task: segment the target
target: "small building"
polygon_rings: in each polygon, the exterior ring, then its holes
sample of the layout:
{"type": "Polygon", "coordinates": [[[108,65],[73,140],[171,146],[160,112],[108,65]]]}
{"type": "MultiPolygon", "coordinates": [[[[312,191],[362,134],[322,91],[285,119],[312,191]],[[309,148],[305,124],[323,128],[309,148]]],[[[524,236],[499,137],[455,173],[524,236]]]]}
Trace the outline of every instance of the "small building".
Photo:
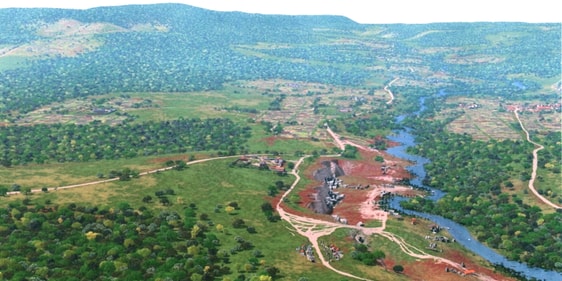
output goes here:
{"type": "Polygon", "coordinates": [[[106,115],[115,112],[116,110],[112,108],[94,108],[92,111],[93,114],[98,115],[106,115]]]}

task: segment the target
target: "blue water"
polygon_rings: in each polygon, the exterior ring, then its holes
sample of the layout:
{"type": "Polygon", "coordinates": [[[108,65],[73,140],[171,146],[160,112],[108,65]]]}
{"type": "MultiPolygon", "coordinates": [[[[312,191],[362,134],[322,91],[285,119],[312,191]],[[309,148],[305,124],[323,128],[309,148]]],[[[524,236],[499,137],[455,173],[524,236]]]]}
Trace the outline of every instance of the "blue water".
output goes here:
{"type": "Polygon", "coordinates": [[[518,81],[516,81],[512,83],[512,85],[517,87],[518,88],[522,90],[525,90],[527,87],[522,83],[518,81]]]}
{"type": "MultiPolygon", "coordinates": [[[[493,264],[500,264],[504,266],[520,273],[527,278],[533,278],[539,280],[562,280],[562,273],[536,268],[532,268],[525,264],[509,260],[505,257],[479,242],[473,237],[465,227],[451,220],[436,215],[404,209],[400,206],[400,202],[409,199],[404,197],[394,196],[390,204],[391,208],[407,214],[425,218],[432,221],[441,227],[447,228],[449,232],[456,241],[474,253],[481,256],[493,264]]],[[[400,143],[401,145],[387,149],[388,153],[394,156],[411,161],[413,165],[407,167],[407,169],[414,177],[409,181],[412,185],[429,190],[431,195],[426,198],[436,201],[443,197],[445,193],[439,190],[437,190],[423,184],[423,180],[426,176],[424,165],[430,162],[430,160],[420,156],[408,154],[406,151],[410,147],[415,145],[415,140],[410,129],[406,128],[405,129],[396,131],[391,135],[386,137],[390,140],[400,143]]],[[[425,108],[425,98],[420,98],[420,110],[412,114],[418,116],[425,108]]],[[[399,116],[395,121],[400,124],[406,116],[399,116]]],[[[436,95],[445,95],[445,91],[441,91],[436,95]]]]}

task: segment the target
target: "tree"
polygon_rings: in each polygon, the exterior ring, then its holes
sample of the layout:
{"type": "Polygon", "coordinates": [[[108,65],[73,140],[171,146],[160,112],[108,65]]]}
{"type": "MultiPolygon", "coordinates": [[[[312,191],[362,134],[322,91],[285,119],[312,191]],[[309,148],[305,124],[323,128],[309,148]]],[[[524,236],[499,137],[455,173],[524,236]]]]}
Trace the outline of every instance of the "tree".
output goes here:
{"type": "Polygon", "coordinates": [[[278,135],[282,133],[284,129],[280,122],[278,122],[276,126],[272,128],[272,131],[274,135],[278,135]]]}
{"type": "Polygon", "coordinates": [[[270,202],[266,202],[261,205],[261,210],[264,212],[273,212],[273,207],[270,202]]]}
{"type": "Polygon", "coordinates": [[[272,281],[272,277],[267,275],[263,275],[259,276],[259,281],[272,281]]]}
{"type": "Polygon", "coordinates": [[[194,239],[198,236],[201,231],[201,229],[197,224],[195,225],[194,225],[191,231],[191,238],[194,239]]]}
{"type": "Polygon", "coordinates": [[[287,167],[289,170],[293,170],[295,166],[295,163],[291,162],[289,162],[287,163],[287,167]]]}
{"type": "Polygon", "coordinates": [[[279,180],[275,182],[275,185],[277,189],[283,189],[285,187],[285,183],[283,181],[279,180]]]}
{"type": "Polygon", "coordinates": [[[273,278],[275,278],[280,272],[280,270],[274,266],[269,266],[265,268],[266,273],[273,278]]]}
{"type": "Polygon", "coordinates": [[[345,147],[344,151],[341,154],[342,157],[347,158],[353,159],[357,158],[358,151],[356,147],[351,145],[346,144],[345,147]]]}
{"type": "Polygon", "coordinates": [[[254,234],[258,232],[256,230],[255,227],[251,226],[247,226],[247,228],[246,228],[248,232],[249,233],[254,234]]]}
{"type": "Polygon", "coordinates": [[[199,247],[195,245],[194,245],[187,247],[187,253],[192,256],[194,256],[198,254],[199,252],[199,247]]]}
{"type": "Polygon", "coordinates": [[[131,178],[131,170],[130,168],[126,168],[122,170],[124,171],[118,172],[118,176],[120,181],[129,181],[131,178]]]}
{"type": "Polygon", "coordinates": [[[186,162],[181,160],[178,160],[174,163],[176,164],[174,168],[175,170],[180,171],[181,171],[187,168],[187,166],[186,162]]]}
{"type": "Polygon", "coordinates": [[[242,219],[238,218],[233,221],[232,226],[235,228],[241,228],[245,226],[245,221],[242,219]]]}
{"type": "Polygon", "coordinates": [[[106,276],[110,276],[115,270],[116,269],[113,262],[111,261],[103,261],[99,264],[99,268],[106,276]]]}
{"type": "Polygon", "coordinates": [[[224,230],[224,226],[222,224],[218,224],[217,223],[216,228],[217,231],[222,233],[224,230]]]}
{"type": "Polygon", "coordinates": [[[397,265],[393,266],[393,271],[397,273],[402,273],[404,271],[404,267],[401,265],[397,265]]]}
{"type": "Polygon", "coordinates": [[[160,203],[165,206],[171,205],[170,204],[170,202],[168,198],[164,196],[163,196],[161,197],[160,198],[160,203]]]}
{"type": "Polygon", "coordinates": [[[198,273],[193,273],[190,278],[191,281],[202,281],[203,279],[203,275],[202,275],[198,273]]]}

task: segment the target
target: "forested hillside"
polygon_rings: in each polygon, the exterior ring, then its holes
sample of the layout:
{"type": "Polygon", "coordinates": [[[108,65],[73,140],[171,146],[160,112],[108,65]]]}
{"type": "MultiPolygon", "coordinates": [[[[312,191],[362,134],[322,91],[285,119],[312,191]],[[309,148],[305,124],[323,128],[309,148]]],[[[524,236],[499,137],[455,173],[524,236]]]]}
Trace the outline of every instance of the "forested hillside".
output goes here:
{"type": "MultiPolygon", "coordinates": [[[[160,5],[111,7],[82,10],[41,9],[0,9],[2,53],[33,42],[47,42],[69,36],[64,30],[74,28],[64,20],[75,20],[84,29],[93,24],[111,25],[114,29],[110,32],[104,29],[69,34],[74,38],[87,36],[89,40],[98,41],[100,46],[74,56],[35,53],[25,55],[25,66],[0,72],[2,99],[0,106],[2,117],[18,118],[9,113],[27,112],[47,103],[83,96],[112,92],[151,91],[180,92],[220,88],[226,81],[278,78],[353,86],[358,86],[390,69],[394,75],[419,80],[410,68],[421,67],[434,72],[445,71],[456,77],[448,83],[452,93],[475,92],[513,97],[524,90],[514,85],[511,73],[535,74],[544,77],[553,77],[559,73],[559,29],[553,24],[536,25],[520,23],[435,24],[423,25],[361,25],[342,17],[327,16],[315,17],[276,16],[215,12],[183,5],[160,5]],[[469,62],[494,60],[492,68],[469,62]],[[37,32],[51,27],[63,30],[56,33],[37,32]],[[462,78],[471,77],[470,83],[462,78]]],[[[535,81],[524,80],[526,91],[539,87],[535,81]]],[[[426,77],[424,83],[430,84],[438,78],[426,77]]]]}

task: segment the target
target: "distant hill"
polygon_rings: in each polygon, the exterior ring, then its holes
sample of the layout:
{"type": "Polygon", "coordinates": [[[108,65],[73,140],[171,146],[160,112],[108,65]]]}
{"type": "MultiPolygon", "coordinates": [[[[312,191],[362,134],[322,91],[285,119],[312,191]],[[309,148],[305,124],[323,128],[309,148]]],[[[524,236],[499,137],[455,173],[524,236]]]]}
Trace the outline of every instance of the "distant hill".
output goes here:
{"type": "Polygon", "coordinates": [[[345,30],[354,29],[360,29],[361,25],[341,16],[295,16],[273,15],[250,14],[238,12],[218,12],[180,4],[156,4],[152,5],[135,5],[103,7],[81,10],[57,9],[24,9],[18,8],[0,9],[0,26],[1,30],[0,39],[2,43],[24,43],[38,38],[32,27],[39,22],[53,23],[63,19],[73,19],[85,23],[92,23],[101,22],[113,24],[125,28],[130,28],[140,23],[156,23],[168,26],[171,32],[195,36],[196,35],[204,36],[208,38],[212,36],[224,36],[224,42],[248,43],[257,41],[274,42],[293,42],[300,41],[299,37],[311,33],[313,29],[324,28],[345,30]]]}
{"type": "MultiPolygon", "coordinates": [[[[96,8],[85,10],[45,9],[0,9],[0,77],[4,99],[0,103],[0,119],[8,118],[15,112],[27,112],[54,101],[110,92],[187,92],[197,90],[219,89],[227,81],[277,78],[349,86],[359,86],[399,76],[417,80],[426,87],[432,87],[434,78],[421,76],[412,69],[427,69],[433,72],[446,71],[454,80],[447,79],[450,92],[472,90],[478,92],[490,92],[489,86],[494,84],[493,95],[516,95],[524,90],[512,85],[514,75],[531,74],[541,77],[553,77],[560,74],[560,28],[558,24],[480,23],[362,25],[342,16],[294,16],[250,14],[238,12],[217,12],[180,4],[155,4],[96,8]],[[465,81],[479,81],[469,84],[465,81]]],[[[539,87],[535,80],[524,81],[528,91],[539,87]]]]}

